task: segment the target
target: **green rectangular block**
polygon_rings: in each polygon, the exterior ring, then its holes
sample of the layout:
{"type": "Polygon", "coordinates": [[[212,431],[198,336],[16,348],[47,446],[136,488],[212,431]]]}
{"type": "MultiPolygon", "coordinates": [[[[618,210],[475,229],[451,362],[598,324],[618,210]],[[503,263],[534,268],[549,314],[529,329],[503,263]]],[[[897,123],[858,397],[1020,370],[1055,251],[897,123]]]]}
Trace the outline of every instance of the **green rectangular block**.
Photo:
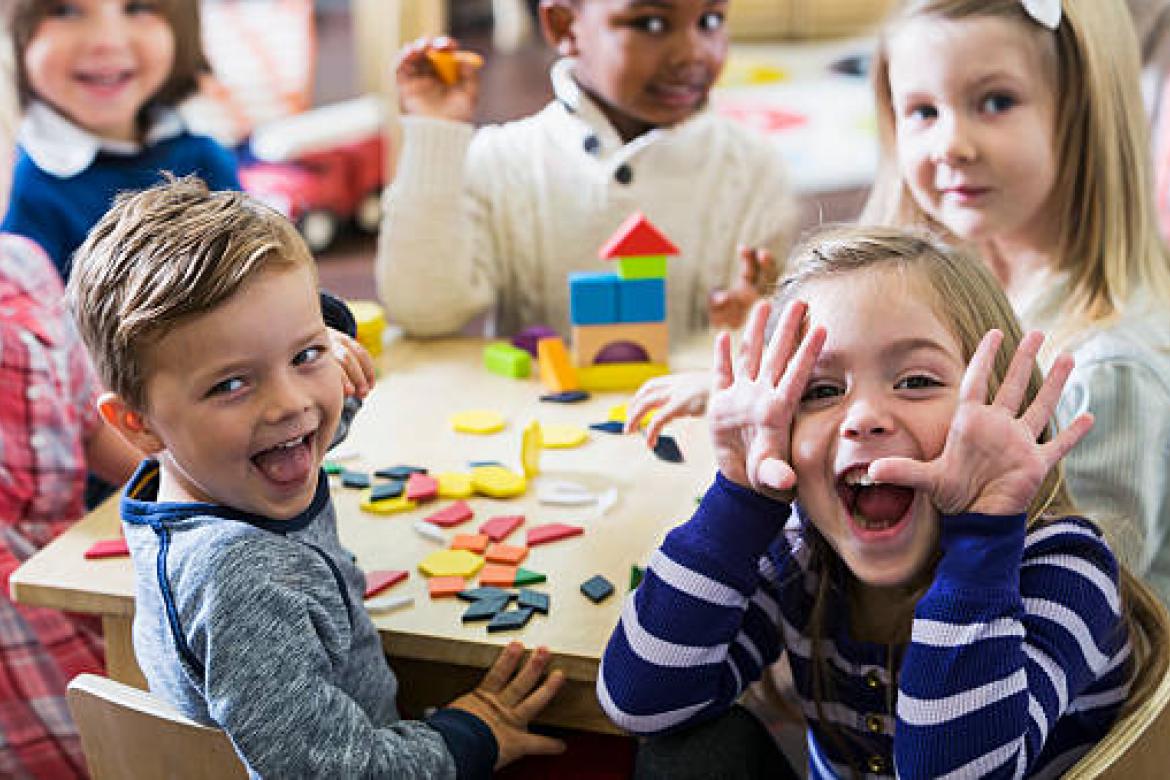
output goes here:
{"type": "Polygon", "coordinates": [[[644,256],[622,257],[617,259],[617,272],[619,277],[625,280],[660,278],[667,278],[667,255],[657,255],[655,256],[644,256]]]}
{"type": "Polygon", "coordinates": [[[529,376],[531,372],[531,357],[529,353],[506,342],[496,342],[486,346],[483,353],[484,365],[490,371],[497,374],[513,378],[524,378],[529,376]]]}

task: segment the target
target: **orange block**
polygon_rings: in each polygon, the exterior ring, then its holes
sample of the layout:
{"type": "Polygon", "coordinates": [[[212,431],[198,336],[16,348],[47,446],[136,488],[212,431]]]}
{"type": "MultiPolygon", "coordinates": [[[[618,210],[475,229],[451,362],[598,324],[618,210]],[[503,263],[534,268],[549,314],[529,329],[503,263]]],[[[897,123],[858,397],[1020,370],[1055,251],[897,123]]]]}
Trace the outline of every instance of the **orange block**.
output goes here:
{"type": "Polygon", "coordinates": [[[428,589],[431,598],[437,598],[453,596],[466,588],[466,582],[464,578],[456,576],[449,577],[433,577],[428,580],[428,589]]]}
{"type": "Polygon", "coordinates": [[[525,546],[520,546],[508,545],[500,543],[492,543],[487,549],[485,556],[486,560],[496,563],[516,565],[520,564],[526,557],[529,549],[525,546]]]}
{"type": "Polygon", "coordinates": [[[498,564],[488,564],[480,571],[480,586],[510,587],[514,584],[518,568],[516,565],[498,564]]]}
{"type": "Polygon", "coordinates": [[[476,553],[483,553],[488,546],[489,540],[487,534],[458,534],[453,539],[450,546],[451,549],[462,549],[469,550],[476,553]]]}
{"type": "Polygon", "coordinates": [[[467,65],[477,70],[483,63],[482,57],[473,52],[465,51],[456,51],[429,49],[425,55],[434,68],[441,81],[450,86],[455,84],[459,80],[461,65],[467,65]]]}
{"type": "Polygon", "coordinates": [[[556,392],[578,389],[578,382],[575,368],[570,361],[565,344],[558,336],[538,340],[537,348],[541,382],[551,391],[556,392]]]}

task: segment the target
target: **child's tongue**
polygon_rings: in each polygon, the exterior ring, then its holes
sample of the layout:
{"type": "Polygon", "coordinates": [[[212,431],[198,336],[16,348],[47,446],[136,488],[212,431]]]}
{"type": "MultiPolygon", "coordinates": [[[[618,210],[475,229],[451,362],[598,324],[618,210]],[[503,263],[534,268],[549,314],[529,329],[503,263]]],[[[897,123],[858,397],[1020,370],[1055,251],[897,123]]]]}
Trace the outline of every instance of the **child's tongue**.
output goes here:
{"type": "Polygon", "coordinates": [[[275,447],[259,453],[251,458],[255,464],[267,478],[275,482],[284,483],[303,480],[307,477],[313,465],[309,446],[303,440],[290,447],[275,447]]]}
{"type": "Polygon", "coordinates": [[[909,488],[890,485],[876,485],[859,488],[855,499],[854,511],[862,516],[871,524],[886,526],[892,525],[904,515],[914,498],[914,491],[909,488]]]}

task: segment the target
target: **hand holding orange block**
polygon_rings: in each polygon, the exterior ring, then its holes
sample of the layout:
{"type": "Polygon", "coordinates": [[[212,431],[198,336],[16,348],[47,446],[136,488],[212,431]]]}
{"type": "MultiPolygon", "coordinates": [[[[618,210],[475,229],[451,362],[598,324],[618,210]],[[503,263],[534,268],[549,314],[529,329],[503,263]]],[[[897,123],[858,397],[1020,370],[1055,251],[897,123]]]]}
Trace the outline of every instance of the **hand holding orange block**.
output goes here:
{"type": "Polygon", "coordinates": [[[481,56],[473,52],[467,51],[455,51],[431,48],[426,51],[426,57],[430,62],[439,78],[444,84],[453,85],[459,81],[462,70],[465,66],[473,70],[479,69],[483,64],[483,60],[481,56]]]}

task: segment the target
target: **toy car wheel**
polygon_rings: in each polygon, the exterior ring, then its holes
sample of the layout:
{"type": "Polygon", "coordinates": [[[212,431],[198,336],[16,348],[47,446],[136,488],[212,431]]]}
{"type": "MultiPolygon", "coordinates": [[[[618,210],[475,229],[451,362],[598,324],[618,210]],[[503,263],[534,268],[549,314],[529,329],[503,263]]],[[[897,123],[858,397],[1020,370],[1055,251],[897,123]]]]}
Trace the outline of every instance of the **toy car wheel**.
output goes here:
{"type": "Polygon", "coordinates": [[[331,245],[338,232],[338,220],[331,212],[320,209],[313,209],[304,213],[298,221],[297,226],[310,250],[314,253],[322,252],[331,245]]]}
{"type": "Polygon", "coordinates": [[[355,212],[354,218],[358,228],[367,233],[376,233],[379,229],[381,218],[381,190],[372,190],[361,199],[355,212]]]}

